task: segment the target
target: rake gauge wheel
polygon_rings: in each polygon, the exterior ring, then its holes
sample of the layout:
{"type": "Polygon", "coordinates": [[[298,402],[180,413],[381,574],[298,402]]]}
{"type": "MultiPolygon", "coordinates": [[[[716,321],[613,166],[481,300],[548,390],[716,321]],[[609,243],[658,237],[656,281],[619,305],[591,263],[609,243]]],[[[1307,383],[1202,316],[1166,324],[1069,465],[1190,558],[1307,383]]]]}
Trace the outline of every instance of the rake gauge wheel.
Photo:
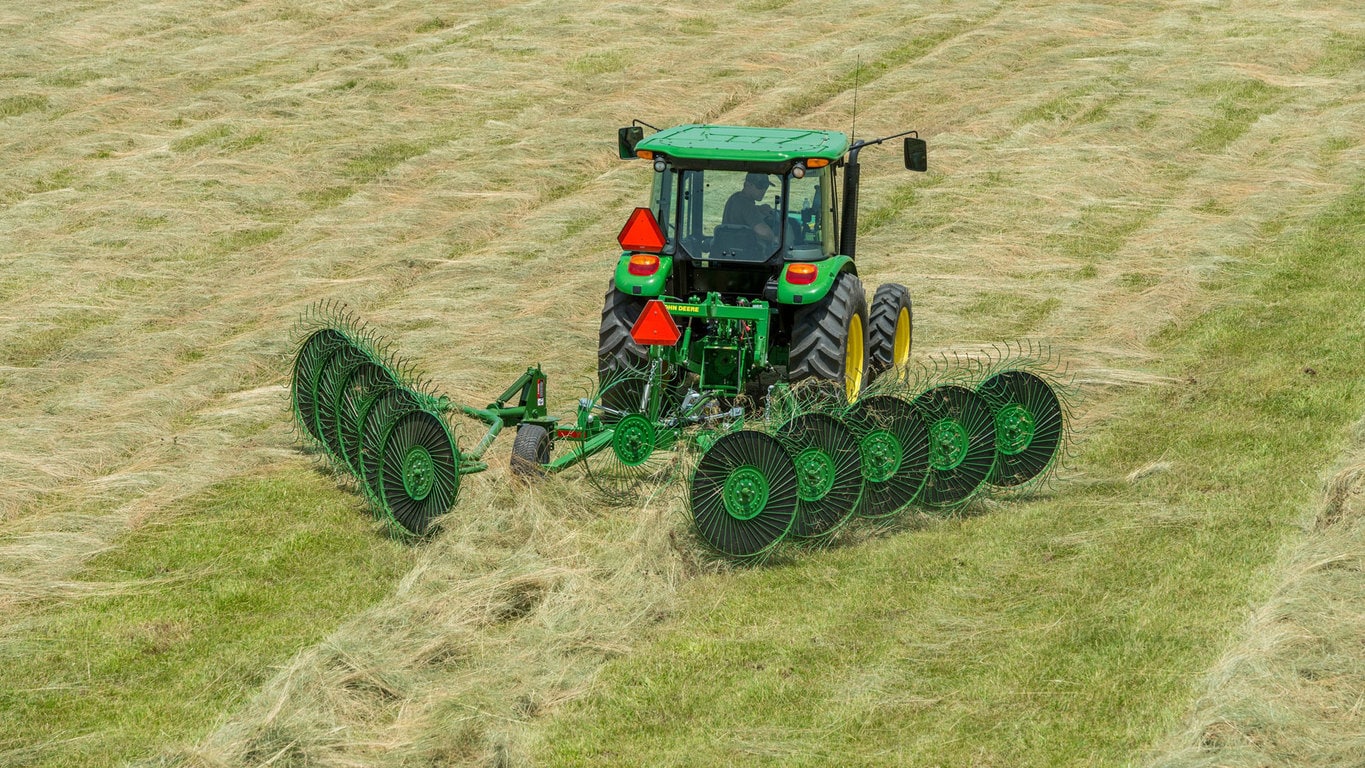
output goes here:
{"type": "Polygon", "coordinates": [[[990,405],[993,412],[996,436],[996,464],[987,482],[997,486],[1010,487],[1021,485],[1051,469],[1063,440],[1064,418],[1062,406],[1052,387],[1040,377],[1027,371],[1013,370],[993,375],[976,389],[990,405]]]}
{"type": "Polygon", "coordinates": [[[963,503],[970,499],[992,474],[995,463],[995,418],[987,400],[972,390],[957,385],[943,385],[930,390],[917,397],[914,403],[923,416],[929,432],[929,473],[921,498],[922,502],[932,507],[948,507],[963,503]]]}
{"type": "Polygon", "coordinates": [[[761,432],[743,430],[721,436],[701,458],[693,474],[689,497],[697,532],[710,547],[728,556],[741,559],[761,557],[771,552],[793,526],[799,501],[799,487],[795,464],[778,439],[761,432]]]}
{"type": "Polygon", "coordinates": [[[910,403],[889,394],[862,398],[849,412],[847,418],[858,441],[864,485],[864,491],[856,511],[859,516],[874,519],[888,517],[914,502],[923,490],[929,468],[929,433],[921,415],[910,403]]]}
{"type": "Polygon", "coordinates": [[[537,477],[545,474],[544,465],[550,462],[552,443],[549,432],[544,427],[533,424],[523,424],[518,427],[512,450],[511,469],[514,474],[525,477],[537,477]]]}

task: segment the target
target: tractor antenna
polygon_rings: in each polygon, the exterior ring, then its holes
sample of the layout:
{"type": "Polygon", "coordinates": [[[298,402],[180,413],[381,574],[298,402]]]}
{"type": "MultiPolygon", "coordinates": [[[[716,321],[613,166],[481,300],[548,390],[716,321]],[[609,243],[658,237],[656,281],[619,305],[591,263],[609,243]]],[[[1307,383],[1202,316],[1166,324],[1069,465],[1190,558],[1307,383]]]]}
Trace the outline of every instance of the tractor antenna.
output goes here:
{"type": "Polygon", "coordinates": [[[856,141],[857,96],[860,76],[861,56],[859,54],[856,60],[855,69],[855,75],[853,101],[853,111],[852,120],[851,141],[856,141]]]}

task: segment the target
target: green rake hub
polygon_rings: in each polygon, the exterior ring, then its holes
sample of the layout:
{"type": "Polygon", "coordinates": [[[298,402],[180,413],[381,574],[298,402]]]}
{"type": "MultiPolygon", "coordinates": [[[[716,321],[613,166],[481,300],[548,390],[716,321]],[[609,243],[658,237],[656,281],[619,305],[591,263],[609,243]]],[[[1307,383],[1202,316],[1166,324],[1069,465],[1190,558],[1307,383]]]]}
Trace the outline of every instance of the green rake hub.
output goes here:
{"type": "Polygon", "coordinates": [[[417,501],[424,500],[430,493],[435,478],[435,463],[429,451],[421,445],[414,445],[405,454],[402,465],[401,475],[404,488],[409,497],[417,501]]]}
{"type": "Polygon", "coordinates": [[[1002,454],[1012,456],[1024,452],[1032,442],[1035,432],[1035,423],[1033,415],[1028,409],[1018,403],[1010,403],[999,410],[994,418],[997,438],[997,448],[1002,454]]]}
{"type": "Polygon", "coordinates": [[[642,414],[630,414],[621,419],[615,427],[612,439],[612,449],[617,459],[625,466],[634,467],[643,464],[653,452],[655,447],[656,437],[652,421],[642,414]]]}
{"type": "Polygon", "coordinates": [[[934,470],[947,471],[955,469],[966,459],[969,451],[970,437],[966,429],[955,419],[946,418],[938,421],[930,427],[930,465],[934,470]]]}
{"type": "Polygon", "coordinates": [[[877,483],[885,482],[894,476],[900,468],[903,452],[900,442],[892,432],[884,430],[874,430],[863,439],[860,447],[862,452],[864,477],[867,481],[877,483]]]}
{"type": "Polygon", "coordinates": [[[733,471],[727,479],[722,492],[722,496],[727,513],[737,520],[749,520],[759,515],[767,504],[769,493],[769,483],[762,471],[753,465],[745,465],[733,471]]]}
{"type": "Polygon", "coordinates": [[[836,468],[834,460],[823,450],[813,447],[803,451],[796,457],[795,464],[798,482],[798,495],[800,500],[808,502],[818,501],[826,496],[835,484],[836,468]]]}

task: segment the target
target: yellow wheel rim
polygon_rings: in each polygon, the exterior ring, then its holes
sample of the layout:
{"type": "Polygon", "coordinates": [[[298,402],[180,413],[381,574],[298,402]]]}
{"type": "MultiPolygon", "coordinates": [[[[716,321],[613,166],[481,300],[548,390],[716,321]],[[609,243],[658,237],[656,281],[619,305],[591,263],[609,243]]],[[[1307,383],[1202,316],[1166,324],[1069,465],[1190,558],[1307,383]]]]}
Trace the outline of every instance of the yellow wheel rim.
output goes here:
{"type": "Polygon", "coordinates": [[[862,319],[860,315],[854,314],[849,324],[846,345],[845,375],[846,397],[849,402],[853,401],[861,390],[863,377],[863,372],[865,368],[862,319]]]}
{"type": "Polygon", "coordinates": [[[910,354],[912,329],[910,312],[908,307],[902,307],[896,321],[893,344],[892,359],[893,364],[898,367],[903,366],[907,363],[910,354]]]}

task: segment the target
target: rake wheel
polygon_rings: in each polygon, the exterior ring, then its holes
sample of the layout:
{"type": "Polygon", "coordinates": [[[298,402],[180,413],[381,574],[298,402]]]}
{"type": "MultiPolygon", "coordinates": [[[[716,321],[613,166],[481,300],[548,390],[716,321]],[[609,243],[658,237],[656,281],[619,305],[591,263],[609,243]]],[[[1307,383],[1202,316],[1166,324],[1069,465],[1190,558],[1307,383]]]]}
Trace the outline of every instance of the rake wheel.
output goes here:
{"type": "MultiPolygon", "coordinates": [[[[664,484],[674,479],[677,473],[679,458],[675,450],[676,431],[663,425],[658,413],[648,413],[648,403],[644,402],[644,395],[647,390],[647,376],[640,372],[631,371],[619,374],[600,389],[593,401],[593,412],[611,426],[611,440],[607,446],[586,459],[583,464],[586,477],[604,499],[615,502],[630,503],[638,500],[641,486],[664,484]]],[[[661,412],[671,406],[666,401],[661,407],[661,412]]]]}
{"type": "Polygon", "coordinates": [[[311,333],[302,344],[296,356],[291,378],[291,399],[296,420],[315,441],[322,442],[322,435],[318,428],[316,417],[317,403],[316,394],[319,374],[336,349],[350,344],[347,338],[338,330],[331,328],[321,328],[311,333]]]}
{"type": "Polygon", "coordinates": [[[341,440],[339,421],[340,403],[346,383],[355,369],[369,362],[368,358],[356,347],[348,343],[336,348],[322,367],[317,378],[314,412],[315,425],[319,436],[329,455],[342,467],[349,467],[341,440]]]}
{"type": "Polygon", "coordinates": [[[352,368],[341,389],[336,408],[336,429],[343,459],[352,472],[359,477],[363,477],[361,430],[363,418],[380,394],[397,385],[388,370],[370,361],[365,361],[352,368]]]}
{"type": "Polygon", "coordinates": [[[851,429],[836,418],[825,413],[813,412],[799,415],[783,424],[775,433],[792,457],[797,477],[799,502],[796,516],[789,533],[799,538],[821,538],[834,533],[852,514],[863,492],[863,480],[858,440],[851,429]]]}
{"type": "Polygon", "coordinates": [[[409,533],[420,536],[426,533],[432,520],[450,509],[458,496],[460,477],[459,472],[460,456],[448,427],[439,415],[424,409],[401,410],[387,428],[381,441],[378,457],[379,473],[378,499],[387,518],[409,533]]]}
{"type": "Polygon", "coordinates": [[[991,475],[995,464],[995,421],[989,403],[974,391],[958,385],[943,385],[927,391],[915,399],[914,405],[921,412],[929,434],[929,471],[921,497],[922,503],[935,507],[947,507],[963,503],[973,495],[991,475]]]}
{"type": "Polygon", "coordinates": [[[697,532],[708,545],[727,556],[743,559],[760,557],[770,552],[790,530],[795,520],[799,499],[798,480],[793,460],[776,437],[750,430],[742,430],[721,436],[702,457],[693,473],[689,497],[697,532]]]}
{"type": "Polygon", "coordinates": [[[849,412],[847,418],[858,441],[864,489],[856,511],[859,516],[872,519],[883,518],[896,513],[915,501],[924,488],[929,467],[929,432],[921,415],[910,403],[892,395],[879,395],[861,399],[849,412]]]}
{"type": "Polygon", "coordinates": [[[996,461],[994,469],[987,480],[990,484],[1005,487],[1018,486],[1046,472],[1053,464],[1063,439],[1064,421],[1062,405],[1051,386],[1037,375],[1022,370],[1010,370],[991,376],[976,389],[990,405],[993,412],[996,438],[996,461]]]}
{"type": "Polygon", "coordinates": [[[383,511],[380,490],[381,450],[387,428],[393,424],[402,413],[421,408],[417,395],[403,387],[395,386],[383,390],[367,401],[361,403],[360,434],[360,480],[365,494],[375,505],[377,511],[383,511]]]}

